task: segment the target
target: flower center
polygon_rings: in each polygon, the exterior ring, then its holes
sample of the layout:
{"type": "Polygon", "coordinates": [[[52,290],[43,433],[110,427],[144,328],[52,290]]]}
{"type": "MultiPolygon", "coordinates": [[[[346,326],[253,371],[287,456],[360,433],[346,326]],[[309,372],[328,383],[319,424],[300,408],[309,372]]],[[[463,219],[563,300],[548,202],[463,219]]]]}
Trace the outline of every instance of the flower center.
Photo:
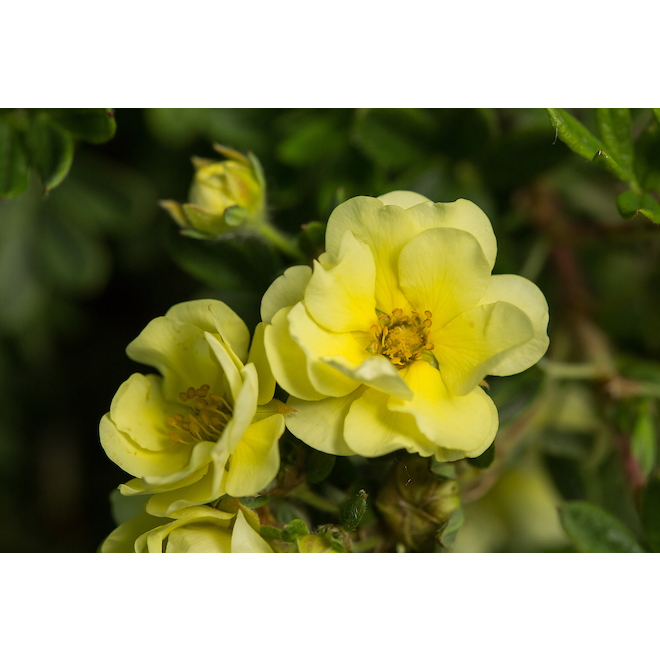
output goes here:
{"type": "Polygon", "coordinates": [[[178,394],[181,401],[192,406],[193,412],[187,414],[187,418],[178,413],[166,418],[166,424],[174,429],[168,433],[170,438],[173,442],[192,445],[204,441],[216,442],[233,414],[233,407],[222,397],[209,392],[210,386],[205,384],[197,389],[190,387],[185,391],[178,394]]]}
{"type": "Polygon", "coordinates": [[[375,337],[368,350],[374,354],[381,354],[390,359],[393,365],[401,368],[416,360],[422,359],[424,350],[432,350],[435,346],[427,340],[431,322],[432,313],[428,310],[424,312],[425,317],[423,321],[418,312],[412,311],[410,316],[403,315],[403,309],[397,308],[390,315],[382,314],[378,318],[378,324],[372,325],[370,329],[375,337]]]}

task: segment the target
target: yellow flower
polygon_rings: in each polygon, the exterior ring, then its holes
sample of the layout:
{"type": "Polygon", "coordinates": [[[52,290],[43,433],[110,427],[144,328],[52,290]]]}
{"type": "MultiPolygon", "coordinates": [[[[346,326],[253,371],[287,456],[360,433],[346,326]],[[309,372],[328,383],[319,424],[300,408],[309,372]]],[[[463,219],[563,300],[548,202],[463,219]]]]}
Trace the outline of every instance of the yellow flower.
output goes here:
{"type": "Polygon", "coordinates": [[[228,553],[268,553],[273,551],[266,541],[259,535],[259,523],[256,515],[248,513],[246,517],[241,509],[234,513],[217,510],[207,506],[194,506],[173,512],[168,518],[155,517],[145,513],[121,525],[110,534],[101,546],[100,551],[106,553],[183,553],[211,553],[215,552],[228,553]]]}
{"type": "Polygon", "coordinates": [[[136,373],[120,386],[112,401],[110,411],[100,422],[101,443],[109,458],[136,478],[119,487],[124,495],[153,494],[146,506],[147,513],[158,516],[168,515],[180,508],[211,502],[226,493],[239,497],[252,495],[267,486],[279,469],[278,440],[284,430],[285,405],[272,399],[275,383],[265,360],[262,325],[257,327],[254,340],[248,357],[249,333],[243,321],[224,303],[212,300],[200,300],[175,305],[164,316],[154,319],[127,348],[127,354],[136,361],[156,368],[163,376],[136,373]]]}
{"type": "Polygon", "coordinates": [[[286,420],[290,431],[312,447],[330,454],[376,457],[401,448],[446,462],[480,455],[493,442],[498,426],[497,408],[479,385],[486,375],[513,375],[535,364],[547,349],[548,308],[544,296],[532,282],[515,275],[491,275],[497,249],[491,225],[484,213],[469,200],[435,204],[414,192],[392,192],[379,198],[355,197],[337,207],[327,223],[326,250],[311,269],[303,265],[290,268],[270,286],[262,301],[266,351],[276,380],[291,394],[288,404],[299,412],[286,420]]]}
{"type": "Polygon", "coordinates": [[[215,150],[228,158],[220,162],[193,157],[196,173],[189,192],[189,203],[182,205],[170,200],[161,201],[161,206],[167,210],[184,232],[199,237],[210,238],[243,227],[253,227],[265,222],[265,181],[259,161],[251,154],[247,156],[221,145],[214,145],[215,150]]]}

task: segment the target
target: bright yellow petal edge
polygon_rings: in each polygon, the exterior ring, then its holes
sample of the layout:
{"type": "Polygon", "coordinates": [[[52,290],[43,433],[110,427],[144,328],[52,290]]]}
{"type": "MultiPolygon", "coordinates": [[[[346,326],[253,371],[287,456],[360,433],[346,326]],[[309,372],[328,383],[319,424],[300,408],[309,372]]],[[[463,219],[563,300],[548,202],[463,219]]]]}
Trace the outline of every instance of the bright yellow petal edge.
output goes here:
{"type": "Polygon", "coordinates": [[[288,430],[319,451],[341,455],[380,456],[401,448],[446,462],[481,455],[493,441],[498,429],[498,413],[491,399],[479,385],[487,375],[509,375],[528,369],[543,356],[548,347],[548,305],[541,291],[531,282],[517,275],[491,275],[497,252],[496,240],[488,217],[472,202],[435,203],[411,191],[395,191],[378,198],[356,197],[338,206],[328,220],[325,251],[312,268],[298,266],[289,269],[269,287],[262,301],[264,347],[274,378],[291,395],[287,403],[297,411],[285,419],[288,430]]]}
{"type": "Polygon", "coordinates": [[[168,517],[178,510],[211,502],[226,494],[237,496],[252,495],[265,488],[277,474],[280,459],[278,441],[284,430],[284,416],[289,410],[272,399],[275,383],[265,355],[263,343],[263,326],[258,328],[248,357],[249,333],[242,320],[224,303],[212,299],[177,304],[165,316],[154,319],[128,347],[127,352],[133,359],[156,368],[161,375],[133,374],[118,390],[100,424],[100,441],[109,458],[135,478],[119,487],[123,495],[151,494],[146,506],[147,515],[168,517]]]}
{"type": "Polygon", "coordinates": [[[273,553],[272,547],[259,535],[259,524],[254,515],[245,516],[240,507],[236,513],[225,512],[206,506],[195,506],[179,510],[164,518],[152,516],[147,513],[138,516],[119,526],[107,537],[101,546],[100,552],[108,553],[273,553]]]}

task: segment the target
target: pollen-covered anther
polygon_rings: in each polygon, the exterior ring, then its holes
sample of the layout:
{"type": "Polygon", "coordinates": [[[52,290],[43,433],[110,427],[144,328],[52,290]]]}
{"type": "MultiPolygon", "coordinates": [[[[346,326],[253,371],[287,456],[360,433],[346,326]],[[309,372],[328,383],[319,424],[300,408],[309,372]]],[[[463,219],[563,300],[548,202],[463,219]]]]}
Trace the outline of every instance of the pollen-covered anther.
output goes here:
{"type": "Polygon", "coordinates": [[[204,441],[214,442],[218,440],[231,417],[234,408],[222,397],[210,392],[210,386],[206,384],[198,388],[189,387],[186,391],[179,393],[179,398],[182,402],[192,405],[193,411],[187,414],[187,418],[179,412],[165,418],[166,425],[175,428],[177,432],[168,432],[170,440],[184,444],[193,444],[204,441]]]}
{"type": "Polygon", "coordinates": [[[391,315],[382,314],[377,318],[382,325],[382,329],[378,333],[371,327],[375,340],[371,342],[367,350],[373,354],[381,354],[389,359],[396,366],[401,368],[412,362],[422,358],[422,350],[433,350],[433,344],[428,341],[428,329],[432,323],[430,310],[425,312],[426,318],[422,321],[418,312],[413,310],[409,314],[404,314],[401,308],[392,309],[391,315]]]}

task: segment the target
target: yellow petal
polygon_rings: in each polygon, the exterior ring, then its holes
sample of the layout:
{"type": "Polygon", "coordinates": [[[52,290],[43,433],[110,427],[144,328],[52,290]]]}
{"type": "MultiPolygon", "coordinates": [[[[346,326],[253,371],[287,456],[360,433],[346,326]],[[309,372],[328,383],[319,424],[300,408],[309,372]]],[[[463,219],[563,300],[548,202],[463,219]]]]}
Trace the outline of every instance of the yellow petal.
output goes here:
{"type": "MultiPolygon", "coordinates": [[[[211,387],[210,391],[220,395],[229,394],[230,402],[236,398],[242,385],[242,381],[239,372],[242,364],[237,365],[230,354],[226,345],[218,337],[206,332],[205,339],[211,350],[211,354],[215,357],[215,361],[209,356],[208,362],[211,367],[215,367],[217,372],[214,379],[216,383],[220,380],[221,384],[211,387]]],[[[196,382],[193,386],[197,386],[196,382]]]]}
{"type": "Polygon", "coordinates": [[[105,414],[101,420],[99,428],[101,445],[110,459],[126,472],[136,477],[141,477],[147,474],[165,476],[184,469],[188,464],[190,457],[190,449],[173,443],[171,449],[166,451],[153,451],[142,447],[135,442],[126,434],[119,431],[111,419],[109,414],[105,414]]]}
{"type": "Polygon", "coordinates": [[[323,358],[324,362],[346,376],[359,383],[364,384],[379,391],[405,399],[412,397],[412,393],[402,377],[399,371],[390,360],[382,356],[369,356],[356,366],[342,355],[332,358],[323,358]]]}
{"type": "Polygon", "coordinates": [[[428,198],[418,193],[410,191],[393,191],[376,198],[385,205],[395,205],[405,210],[422,203],[431,202],[428,198]]]}
{"type": "Polygon", "coordinates": [[[225,484],[225,489],[230,496],[237,497],[252,496],[267,487],[277,474],[280,465],[279,446],[278,440],[284,431],[284,416],[276,414],[250,425],[231,455],[230,460],[230,465],[225,484]]]}
{"type": "Polygon", "coordinates": [[[243,512],[239,510],[237,514],[232,534],[231,549],[231,553],[272,553],[273,551],[266,541],[251,527],[245,519],[243,512]]]}
{"type": "Polygon", "coordinates": [[[340,252],[345,231],[350,230],[358,241],[366,241],[372,252],[376,269],[375,298],[378,309],[388,313],[398,307],[406,309],[406,299],[398,284],[398,260],[401,249],[420,230],[415,222],[402,208],[393,205],[385,206],[377,199],[369,197],[355,197],[339,205],[333,212],[328,221],[326,236],[326,249],[331,259],[335,259],[340,252]]]}
{"type": "Polygon", "coordinates": [[[264,294],[261,304],[261,318],[266,323],[272,323],[275,315],[279,310],[285,307],[291,307],[302,300],[307,285],[312,275],[312,271],[309,266],[299,265],[287,269],[282,276],[278,277],[271,285],[264,294]]]}
{"type": "Polygon", "coordinates": [[[241,361],[246,362],[249,340],[249,332],[243,320],[230,308],[223,302],[210,299],[205,299],[186,302],[175,305],[166,313],[165,317],[184,323],[189,323],[207,332],[220,334],[231,347],[241,361]]]}
{"type": "Polygon", "coordinates": [[[429,310],[433,315],[432,321],[434,329],[442,326],[463,312],[475,306],[487,290],[490,274],[490,267],[478,242],[471,234],[461,230],[450,228],[433,228],[420,233],[402,249],[399,261],[399,273],[401,286],[414,309],[421,313],[429,310]]]}
{"type": "Polygon", "coordinates": [[[299,303],[290,310],[288,317],[290,336],[302,349],[307,359],[307,375],[315,390],[326,396],[344,396],[357,388],[359,383],[325,363],[324,358],[332,358],[340,356],[356,367],[369,356],[366,347],[371,339],[368,333],[331,333],[320,327],[309,315],[303,303],[299,303]],[[357,341],[356,336],[361,337],[361,342],[357,341]]]}
{"type": "Polygon", "coordinates": [[[320,401],[306,401],[290,396],[286,404],[297,411],[286,417],[286,425],[290,432],[308,445],[320,451],[330,454],[344,456],[356,453],[346,444],[344,436],[344,422],[351,405],[364,391],[366,387],[360,387],[353,392],[343,397],[329,397],[320,401]]]}
{"type": "Polygon", "coordinates": [[[440,372],[425,361],[418,361],[406,369],[404,378],[414,393],[414,397],[410,402],[391,398],[388,403],[388,409],[392,411],[411,414],[415,419],[420,432],[437,447],[444,451],[435,452],[438,460],[456,460],[466,456],[478,455],[488,447],[494,438],[498,428],[498,418],[497,411],[490,397],[478,386],[466,396],[453,396],[444,383],[440,372]],[[456,450],[459,454],[448,454],[446,450],[456,450]]]}
{"type": "Polygon", "coordinates": [[[164,317],[158,317],[150,322],[135,340],[129,344],[126,351],[129,357],[135,361],[155,367],[164,376],[163,393],[165,398],[171,401],[178,401],[178,394],[191,386],[196,388],[208,383],[213,391],[222,383],[222,373],[218,368],[202,329],[192,325],[164,317]]]}
{"type": "Polygon", "coordinates": [[[344,235],[337,258],[336,265],[326,268],[317,261],[314,265],[314,272],[305,290],[304,304],[312,318],[322,327],[333,332],[366,331],[376,322],[376,304],[374,295],[375,279],[375,266],[371,250],[366,243],[357,241],[351,232],[347,231],[344,235]]]}
{"type": "Polygon", "coordinates": [[[117,527],[105,540],[100,548],[100,552],[105,553],[135,553],[135,543],[137,538],[156,527],[162,525],[163,519],[143,513],[117,527]]]}
{"type": "Polygon", "coordinates": [[[168,452],[177,456],[179,460],[185,460],[190,453],[190,448],[173,442],[169,437],[169,433],[172,429],[166,425],[166,418],[184,409],[184,406],[169,403],[164,400],[162,392],[162,378],[152,374],[145,376],[139,373],[135,373],[119,387],[111,403],[110,416],[118,431],[127,435],[132,442],[147,450],[168,452]]]}
{"type": "Polygon", "coordinates": [[[440,329],[432,333],[429,337],[434,345],[433,353],[436,358],[444,381],[451,392],[460,395],[464,395],[471,391],[513,351],[533,337],[532,323],[525,313],[516,306],[506,302],[497,302],[477,307],[465,312],[440,329]]]}
{"type": "Polygon", "coordinates": [[[266,326],[264,336],[265,347],[270,366],[277,382],[289,393],[307,400],[318,400],[325,396],[314,388],[307,374],[307,359],[303,351],[290,335],[288,317],[292,307],[285,307],[276,312],[273,317],[271,325],[266,326]]]}
{"type": "Polygon", "coordinates": [[[419,431],[413,415],[392,411],[387,406],[389,395],[368,388],[352,404],[345,420],[344,429],[346,443],[355,453],[368,457],[378,457],[405,447],[408,452],[429,456],[433,454],[436,447],[419,431]]]}
{"type": "Polygon", "coordinates": [[[505,376],[515,374],[523,371],[535,364],[546,353],[549,343],[547,329],[549,316],[547,302],[543,294],[537,286],[530,281],[517,275],[497,275],[491,277],[488,289],[479,304],[486,304],[498,301],[503,301],[513,304],[523,311],[530,318],[533,328],[533,337],[508,353],[506,357],[493,368],[490,373],[497,376],[505,376]]]}
{"type": "Polygon", "coordinates": [[[259,395],[258,396],[258,405],[264,405],[271,401],[274,395],[276,384],[275,378],[270,367],[265,350],[264,339],[265,322],[260,322],[255,329],[253,338],[248,357],[248,362],[253,363],[257,371],[259,395]]]}
{"type": "Polygon", "coordinates": [[[214,488],[214,464],[210,463],[205,474],[196,482],[186,486],[172,490],[156,493],[147,501],[146,512],[152,515],[162,517],[168,516],[179,509],[208,503],[222,496],[225,492],[214,488]]]}
{"type": "Polygon", "coordinates": [[[231,553],[231,531],[210,523],[198,522],[180,526],[169,532],[167,539],[166,553],[231,553]]]}
{"type": "Polygon", "coordinates": [[[254,364],[250,363],[243,368],[240,375],[242,382],[240,390],[235,400],[232,416],[224,430],[221,438],[216,445],[215,454],[223,453],[226,445],[227,451],[231,454],[247,430],[257,410],[258,388],[258,378],[254,364]]]}
{"type": "Polygon", "coordinates": [[[491,271],[496,260],[497,248],[496,239],[490,221],[480,208],[470,201],[464,199],[460,199],[455,202],[417,205],[409,209],[409,213],[419,225],[420,231],[427,228],[436,227],[454,228],[468,232],[477,239],[486,257],[491,271]]]}

